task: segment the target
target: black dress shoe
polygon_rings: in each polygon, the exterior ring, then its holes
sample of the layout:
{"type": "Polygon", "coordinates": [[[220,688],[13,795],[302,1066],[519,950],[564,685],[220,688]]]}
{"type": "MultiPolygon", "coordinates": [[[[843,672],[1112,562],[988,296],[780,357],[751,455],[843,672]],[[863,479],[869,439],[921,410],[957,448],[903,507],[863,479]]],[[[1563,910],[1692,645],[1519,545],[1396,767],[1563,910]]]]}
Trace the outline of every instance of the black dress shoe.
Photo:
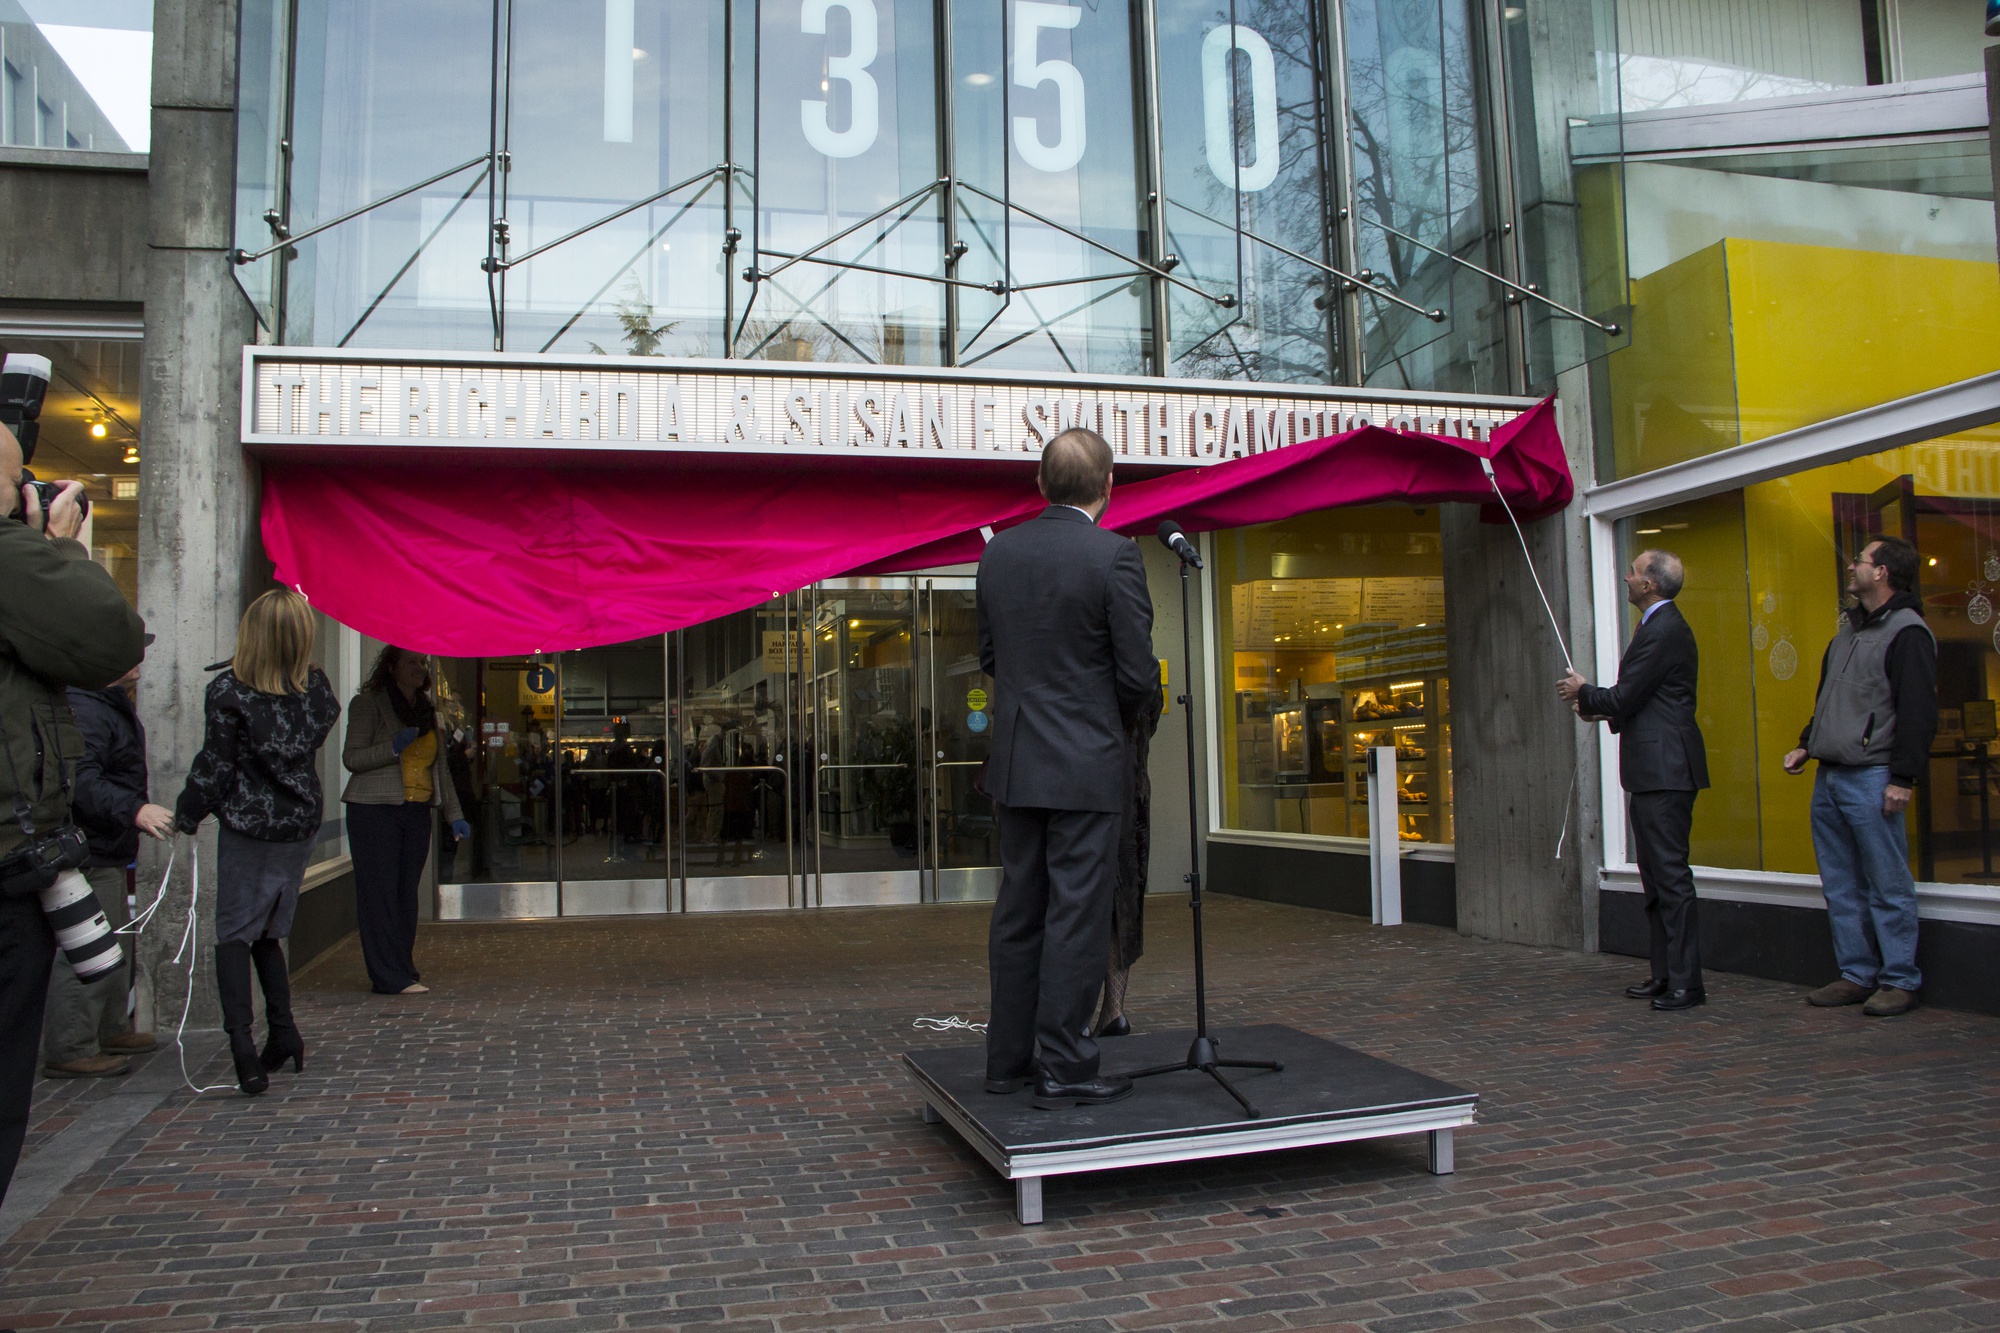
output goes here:
{"type": "Polygon", "coordinates": [[[1670,1011],[1690,1008],[1705,1004],[1705,989],[1698,988],[1671,990],[1652,1000],[1651,1007],[1657,1011],[1670,1011]]]}
{"type": "Polygon", "coordinates": [[[1624,992],[1627,997],[1637,999],[1651,999],[1667,994],[1670,986],[1666,979],[1655,977],[1643,983],[1627,987],[1624,992]]]}
{"type": "Polygon", "coordinates": [[[1091,1079],[1072,1083],[1058,1082],[1045,1071],[1036,1078],[1032,1103],[1037,1109],[1054,1110],[1116,1102],[1130,1095],[1134,1089],[1133,1080],[1121,1075],[1100,1075],[1091,1079]]]}
{"type": "Polygon", "coordinates": [[[1121,1014],[1119,1017],[1104,1025],[1092,1035],[1097,1038],[1121,1037],[1130,1035],[1132,1028],[1128,1018],[1121,1014]]]}
{"type": "Polygon", "coordinates": [[[983,1088],[988,1094],[1002,1095],[1011,1094],[1027,1087],[1035,1081],[1034,1073],[1026,1073],[1018,1075],[1003,1077],[986,1077],[983,1088]]]}

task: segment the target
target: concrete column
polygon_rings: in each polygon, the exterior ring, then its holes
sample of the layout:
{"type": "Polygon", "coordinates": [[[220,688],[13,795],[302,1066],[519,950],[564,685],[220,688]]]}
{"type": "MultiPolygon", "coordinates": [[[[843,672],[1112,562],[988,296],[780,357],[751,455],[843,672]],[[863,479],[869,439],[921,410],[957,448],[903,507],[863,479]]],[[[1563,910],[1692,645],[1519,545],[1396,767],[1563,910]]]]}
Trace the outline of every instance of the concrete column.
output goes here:
{"type": "MultiPolygon", "coordinates": [[[[237,5],[230,0],[156,0],[154,19],[151,181],[146,280],[146,339],[142,368],[142,432],[139,606],[157,640],[148,653],[139,692],[140,711],[148,732],[151,787],[156,800],[171,805],[202,742],[206,666],[230,656],[241,608],[266,580],[256,529],[257,477],[239,442],[240,348],[254,336],[254,316],[229,264],[234,198],[237,5]]],[[[185,839],[161,905],[140,947],[160,1029],[170,1033],[180,1020],[190,981],[186,963],[170,965],[186,924],[193,890],[185,839]]],[[[215,824],[209,821],[199,839],[202,895],[190,1027],[217,1027],[220,1017],[211,976],[215,824]]],[[[163,844],[147,843],[137,872],[142,906],[158,888],[167,863],[163,844]]]]}
{"type": "MultiPolygon", "coordinates": [[[[1596,738],[1556,697],[1554,686],[1563,669],[1562,653],[1511,525],[1483,523],[1475,506],[1450,505],[1442,513],[1451,694],[1458,925],[1462,933],[1540,946],[1595,950],[1597,872],[1601,862],[1596,738]]],[[[1562,514],[1523,526],[1529,551],[1579,669],[1589,675],[1593,651],[1587,524],[1575,504],[1562,514]]],[[[1561,429],[1580,490],[1592,478],[1587,371],[1580,368],[1561,377],[1561,429]]]]}

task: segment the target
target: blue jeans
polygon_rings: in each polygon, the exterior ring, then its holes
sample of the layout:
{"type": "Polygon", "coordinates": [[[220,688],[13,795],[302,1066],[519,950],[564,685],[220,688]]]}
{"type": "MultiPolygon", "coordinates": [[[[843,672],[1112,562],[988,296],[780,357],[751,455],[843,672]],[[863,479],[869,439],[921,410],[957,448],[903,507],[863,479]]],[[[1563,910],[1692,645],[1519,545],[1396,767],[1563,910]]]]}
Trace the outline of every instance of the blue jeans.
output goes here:
{"type": "Polygon", "coordinates": [[[1884,814],[1883,797],[1890,778],[1887,766],[1846,767],[1819,764],[1811,807],[1812,832],[1837,961],[1843,978],[1862,986],[1888,986],[1915,992],[1923,981],[1917,965],[1918,913],[1913,877],[1909,869],[1904,816],[1884,814]]]}

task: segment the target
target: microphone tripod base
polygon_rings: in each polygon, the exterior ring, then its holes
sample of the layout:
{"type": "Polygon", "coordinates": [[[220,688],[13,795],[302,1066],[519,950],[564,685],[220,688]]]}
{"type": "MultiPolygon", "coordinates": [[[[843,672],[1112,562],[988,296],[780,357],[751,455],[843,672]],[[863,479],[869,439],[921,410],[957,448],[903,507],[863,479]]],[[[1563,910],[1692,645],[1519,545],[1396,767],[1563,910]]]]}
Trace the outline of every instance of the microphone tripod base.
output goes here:
{"type": "Polygon", "coordinates": [[[1204,1034],[1199,1034],[1194,1038],[1184,1062],[1127,1072],[1125,1076],[1135,1080],[1164,1074],[1180,1072],[1197,1072],[1207,1074],[1240,1105],[1248,1119],[1260,1118],[1260,1112],[1220,1070],[1227,1068],[1252,1069],[1281,1072],[1284,1066],[1282,1061],[1225,1060],[1219,1057],[1219,1043],[1204,1034]]]}

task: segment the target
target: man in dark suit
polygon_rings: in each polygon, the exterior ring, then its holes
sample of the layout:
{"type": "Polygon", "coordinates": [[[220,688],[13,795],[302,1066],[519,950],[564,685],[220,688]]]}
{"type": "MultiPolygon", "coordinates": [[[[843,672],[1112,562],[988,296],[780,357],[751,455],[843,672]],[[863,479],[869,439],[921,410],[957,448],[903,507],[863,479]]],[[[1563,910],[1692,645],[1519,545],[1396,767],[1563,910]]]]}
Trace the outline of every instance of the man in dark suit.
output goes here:
{"type": "Polygon", "coordinates": [[[1009,1093],[1033,1083],[1035,1106],[1047,1109],[1112,1102],[1131,1093],[1130,1079],[1099,1075],[1098,1046],[1086,1032],[1107,952],[1122,811],[1127,803],[1126,723],[1157,701],[1161,685],[1151,641],[1152,608],[1142,557],[1133,542],[1095,526],[1109,500],[1113,457],[1097,433],[1073,428],[1054,437],[1043,452],[1037,483],[1049,505],[1039,516],[997,535],[985,548],[978,573],[978,626],[982,667],[994,679],[993,736],[984,787],[997,806],[1003,874],[989,936],[991,1006],[987,1034],[987,1092],[1009,1093]]]}
{"type": "Polygon", "coordinates": [[[1625,990],[1630,998],[1650,998],[1655,1010],[1680,1010],[1706,1002],[1699,954],[1697,892],[1688,862],[1693,808],[1697,792],[1709,785],[1703,739],[1695,717],[1699,652],[1691,629],[1673,602],[1685,582],[1682,561],[1670,552],[1649,550],[1638,554],[1625,578],[1629,602],[1640,611],[1641,621],[1621,659],[1618,682],[1609,688],[1592,686],[1572,669],[1558,684],[1558,694],[1587,719],[1604,719],[1621,738],[1621,783],[1629,794],[1629,814],[1650,929],[1652,973],[1648,981],[1625,990]]]}

